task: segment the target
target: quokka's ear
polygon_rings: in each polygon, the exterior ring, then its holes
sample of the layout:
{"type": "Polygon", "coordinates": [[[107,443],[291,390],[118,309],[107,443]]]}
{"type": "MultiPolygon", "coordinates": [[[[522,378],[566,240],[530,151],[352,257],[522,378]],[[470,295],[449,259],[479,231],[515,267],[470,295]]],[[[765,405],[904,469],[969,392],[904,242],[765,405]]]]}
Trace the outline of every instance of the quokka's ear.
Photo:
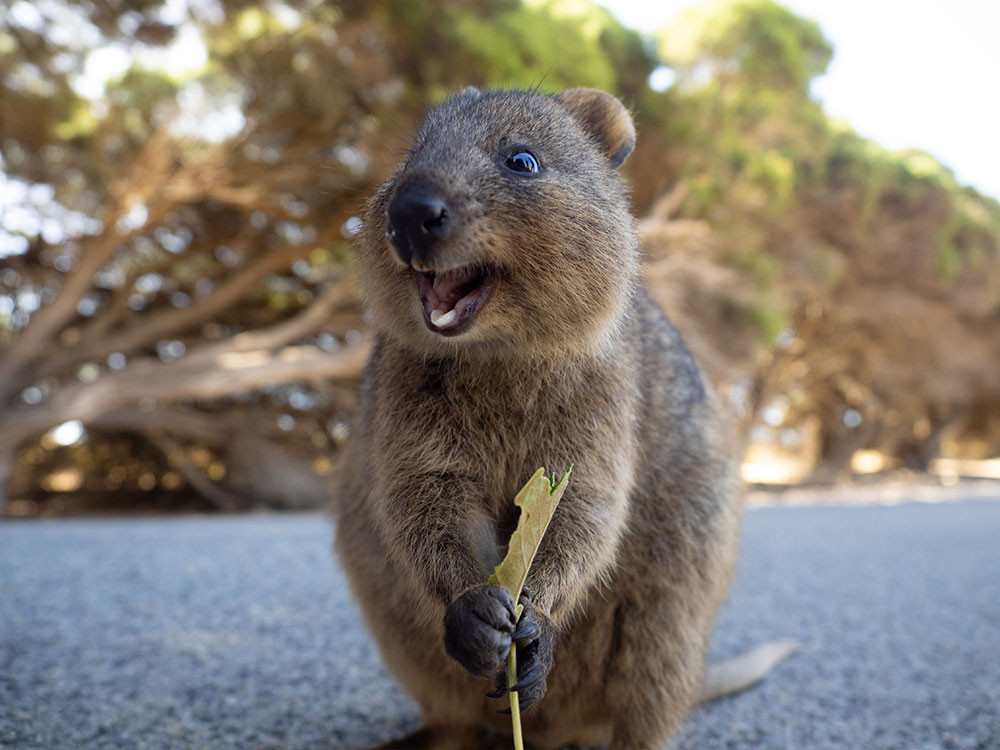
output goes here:
{"type": "Polygon", "coordinates": [[[575,88],[563,91],[555,97],[581,123],[584,128],[598,143],[602,152],[608,159],[612,167],[620,166],[633,149],[635,144],[635,128],[630,114],[623,104],[615,97],[600,90],[588,88],[575,88]]]}

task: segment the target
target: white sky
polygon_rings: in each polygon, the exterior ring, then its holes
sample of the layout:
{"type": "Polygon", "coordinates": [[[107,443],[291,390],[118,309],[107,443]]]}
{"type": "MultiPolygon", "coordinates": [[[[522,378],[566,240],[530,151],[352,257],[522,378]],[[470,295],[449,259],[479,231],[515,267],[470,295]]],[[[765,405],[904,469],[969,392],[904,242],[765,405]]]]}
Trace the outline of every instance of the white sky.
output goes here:
{"type": "MultiPolygon", "coordinates": [[[[1000,41],[1000,0],[805,0],[784,0],[784,4],[799,15],[816,20],[836,51],[826,75],[814,81],[813,91],[830,116],[846,119],[858,133],[890,149],[915,148],[925,150],[954,171],[958,180],[1000,200],[1000,41]]],[[[682,9],[696,4],[688,0],[606,0],[605,5],[625,24],[649,33],[672,19],[682,9]]]]}

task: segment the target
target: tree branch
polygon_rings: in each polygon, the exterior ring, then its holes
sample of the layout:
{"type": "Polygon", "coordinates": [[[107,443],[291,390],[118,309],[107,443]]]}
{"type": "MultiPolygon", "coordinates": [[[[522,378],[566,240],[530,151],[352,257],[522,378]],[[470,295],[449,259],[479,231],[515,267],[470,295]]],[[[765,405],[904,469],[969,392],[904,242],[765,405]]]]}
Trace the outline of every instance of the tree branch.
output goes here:
{"type": "Polygon", "coordinates": [[[132,235],[117,235],[113,228],[121,213],[110,211],[104,217],[105,231],[85,244],[81,251],[79,264],[64,280],[54,300],[31,316],[27,325],[4,353],[0,366],[0,401],[21,388],[16,376],[43,353],[52,337],[71,319],[76,315],[78,302],[90,287],[94,276],[110,259],[116,247],[129,239],[132,235]]]}
{"type": "Polygon", "coordinates": [[[266,384],[353,377],[361,372],[369,351],[369,344],[363,344],[327,353],[314,346],[290,346],[277,351],[234,348],[208,356],[204,353],[165,363],[148,358],[134,363],[122,372],[108,375],[90,384],[80,383],[64,386],[49,403],[35,407],[20,407],[7,412],[0,427],[0,452],[60,423],[74,419],[88,423],[113,410],[136,404],[145,399],[168,403],[201,398],[208,399],[224,397],[256,389],[266,384]]]}
{"type": "Polygon", "coordinates": [[[240,508],[241,504],[237,498],[207,477],[200,469],[188,460],[181,445],[170,438],[152,431],[147,431],[142,434],[153,445],[163,453],[167,460],[178,472],[200,495],[214,504],[219,510],[231,512],[240,508]]]}
{"type": "Polygon", "coordinates": [[[185,330],[212,317],[235,303],[265,275],[286,268],[295,259],[303,254],[304,248],[296,246],[287,246],[278,251],[258,258],[211,294],[185,308],[166,308],[123,330],[97,339],[90,337],[54,356],[44,363],[39,376],[56,373],[73,364],[89,360],[101,360],[114,351],[129,354],[140,348],[151,344],[171,334],[185,330]]]}

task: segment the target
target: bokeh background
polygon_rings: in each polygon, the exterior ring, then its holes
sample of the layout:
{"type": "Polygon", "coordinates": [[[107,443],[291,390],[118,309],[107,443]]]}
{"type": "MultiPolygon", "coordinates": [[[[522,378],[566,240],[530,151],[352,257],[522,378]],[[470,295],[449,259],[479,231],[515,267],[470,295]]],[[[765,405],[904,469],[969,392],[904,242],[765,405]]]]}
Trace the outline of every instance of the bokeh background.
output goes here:
{"type": "MultiPolygon", "coordinates": [[[[765,485],[870,481],[896,475],[945,482],[1000,474],[1000,206],[923,150],[885,148],[826,111],[815,90],[836,51],[819,24],[771,0],[726,0],[696,5],[640,33],[606,9],[582,0],[259,2],[219,0],[16,0],[0,13],[0,508],[8,517],[87,512],[320,507],[350,425],[354,391],[371,340],[350,267],[365,196],[399,166],[423,110],[462,86],[598,87],[617,94],[636,115],[639,145],[626,164],[650,285],[700,357],[738,423],[746,480],[765,485]]],[[[911,101],[911,88],[885,89],[884,100],[911,101]]],[[[887,66],[905,64],[892,57],[893,28],[884,28],[887,66]]],[[[928,90],[932,109],[951,100],[928,90]]],[[[983,164],[1000,160],[996,149],[982,152],[983,164]]],[[[897,4],[902,30],[907,5],[897,4]]],[[[928,43],[927,55],[947,53],[928,43]]]]}

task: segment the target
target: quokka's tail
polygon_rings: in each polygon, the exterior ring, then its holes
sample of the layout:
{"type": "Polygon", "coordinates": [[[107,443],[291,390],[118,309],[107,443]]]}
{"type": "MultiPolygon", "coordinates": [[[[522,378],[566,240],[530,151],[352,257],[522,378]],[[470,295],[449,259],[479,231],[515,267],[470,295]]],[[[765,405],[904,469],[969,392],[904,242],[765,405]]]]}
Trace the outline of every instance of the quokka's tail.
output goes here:
{"type": "Polygon", "coordinates": [[[709,664],[706,670],[705,678],[698,702],[706,702],[721,697],[739,692],[763,680],[774,666],[797,651],[799,647],[796,641],[788,639],[766,642],[737,657],[709,664]]]}

